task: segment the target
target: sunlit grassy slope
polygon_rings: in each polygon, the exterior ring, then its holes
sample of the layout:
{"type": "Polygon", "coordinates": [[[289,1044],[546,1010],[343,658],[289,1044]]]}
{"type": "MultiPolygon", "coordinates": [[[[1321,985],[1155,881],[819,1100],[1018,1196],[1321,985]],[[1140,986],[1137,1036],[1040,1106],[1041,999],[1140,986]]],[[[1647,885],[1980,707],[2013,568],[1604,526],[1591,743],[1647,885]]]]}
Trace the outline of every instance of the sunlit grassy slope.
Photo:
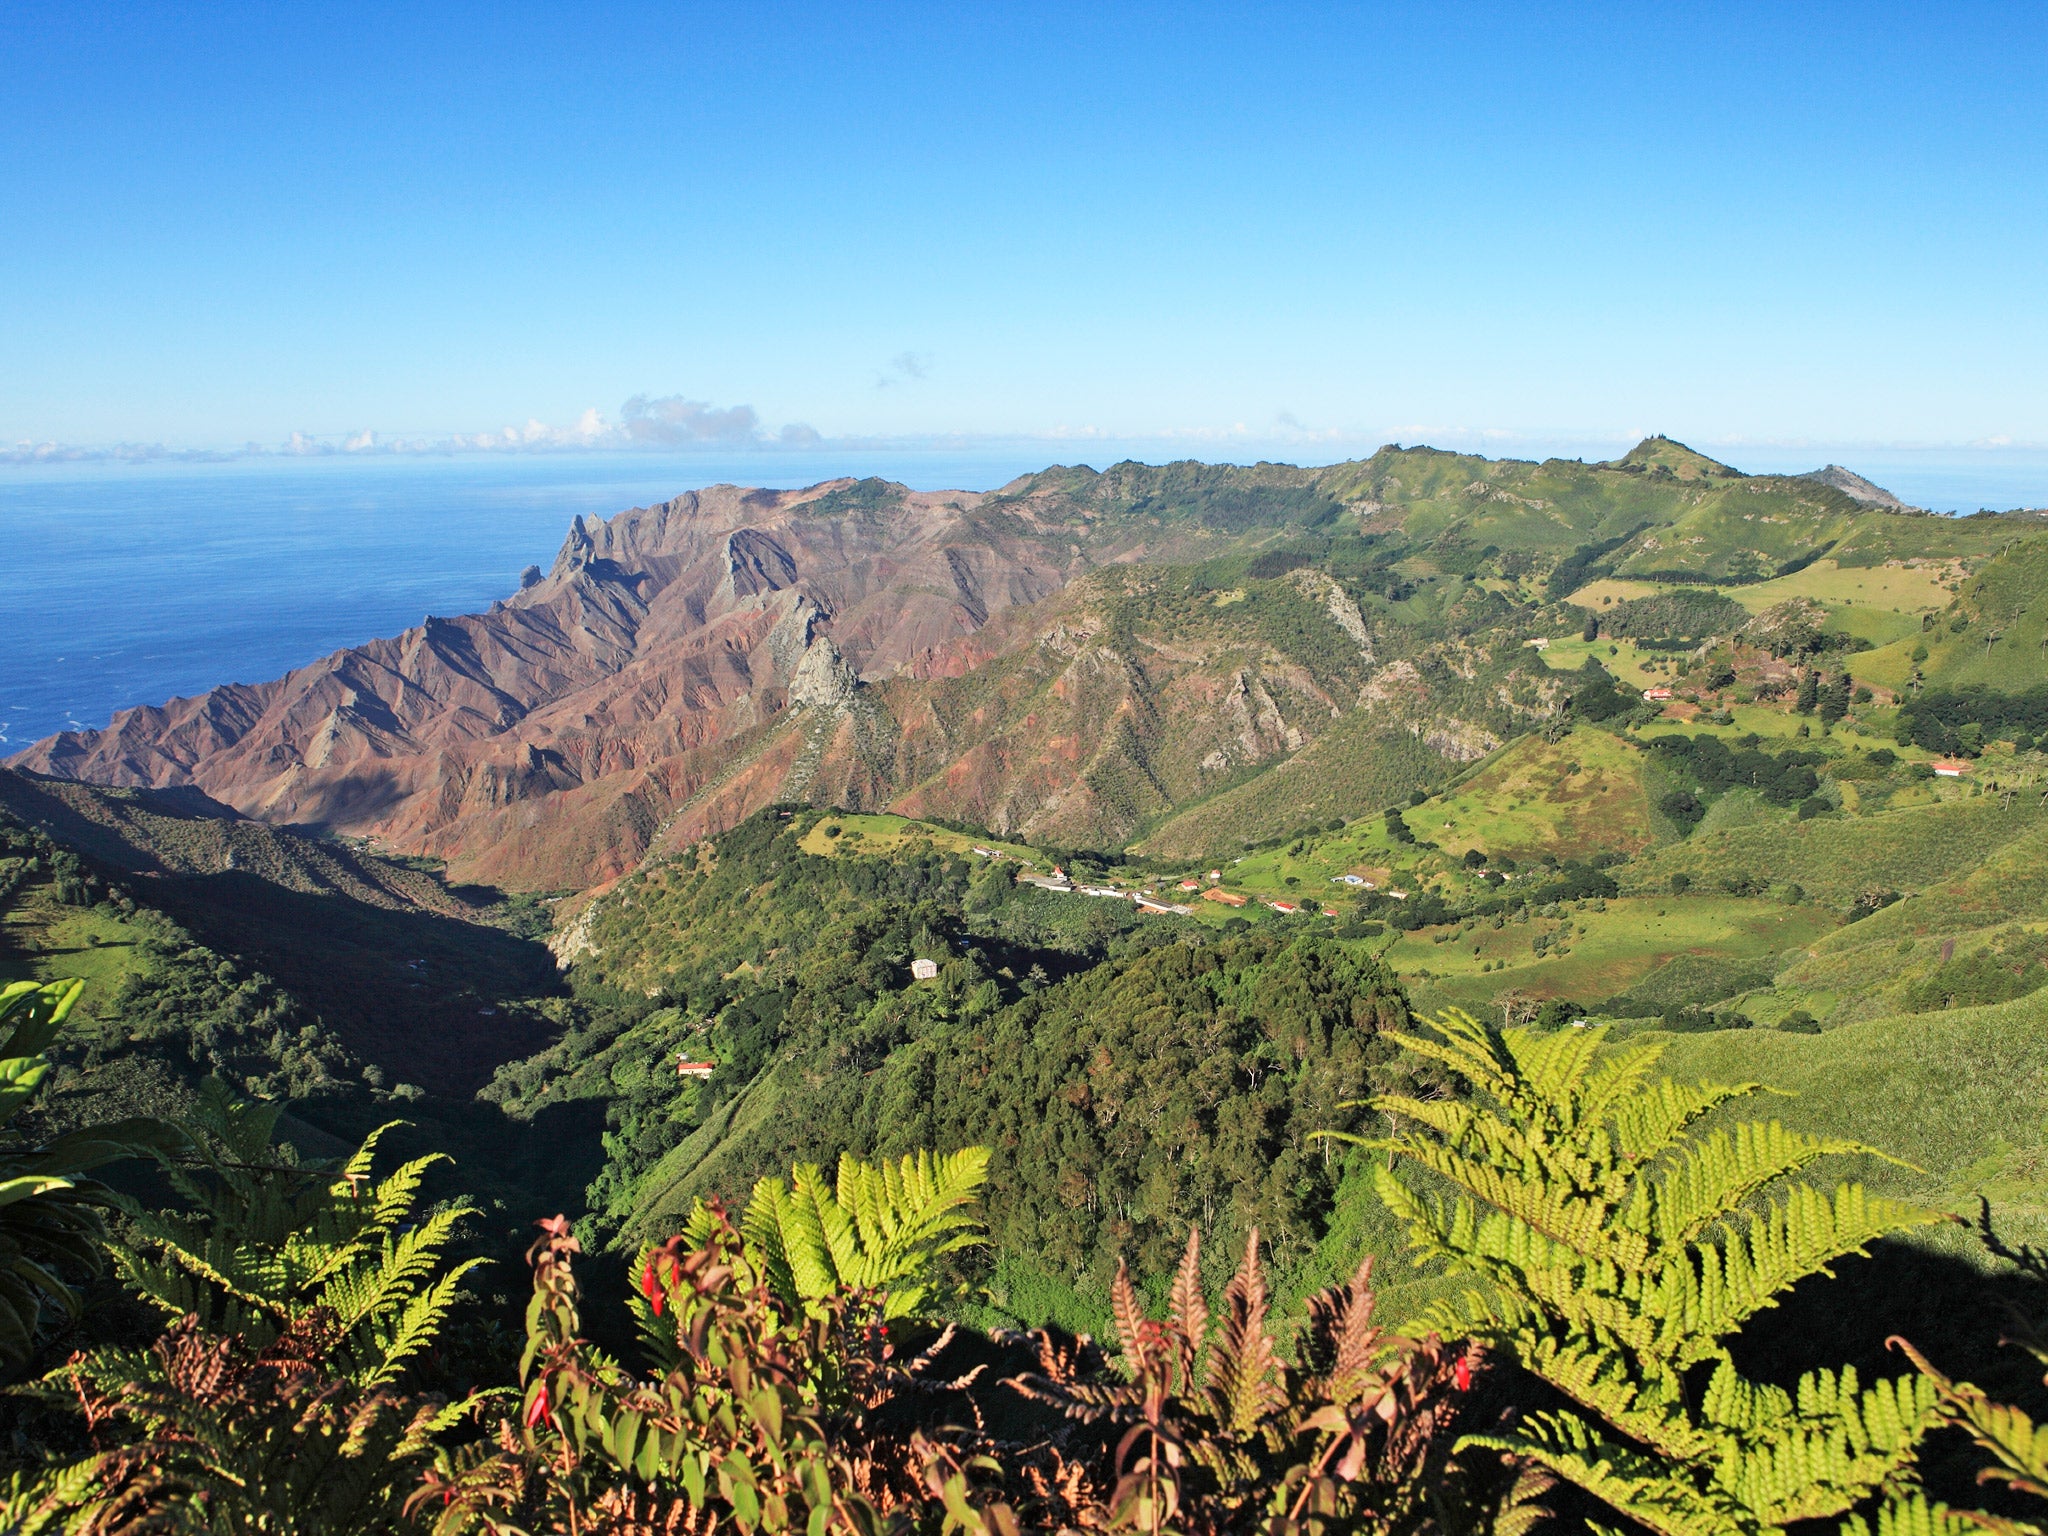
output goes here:
{"type": "Polygon", "coordinates": [[[1680,957],[1710,957],[1738,976],[1769,975],[1785,952],[1800,950],[1837,926],[1839,919],[1823,908],[1717,895],[1574,902],[1551,918],[1505,919],[1497,929],[1490,918],[1403,935],[1386,953],[1424,1011],[1453,1004],[1477,1013],[1491,1012],[1491,1000],[1511,991],[1566,998],[1588,1006],[1636,987],[1660,967],[1680,957]]]}
{"type": "Polygon", "coordinates": [[[1670,1036],[1663,1067],[1676,1077],[1760,1082],[1793,1096],[1765,1101],[1764,1110],[1798,1129],[1861,1140],[1913,1166],[1860,1158],[1855,1174],[1875,1188],[1958,1211],[1982,1193],[2038,1231],[2048,1224],[2048,999],[2037,997],[1994,1006],[1868,1020],[1809,1036],[1757,1030],[1670,1036]]]}

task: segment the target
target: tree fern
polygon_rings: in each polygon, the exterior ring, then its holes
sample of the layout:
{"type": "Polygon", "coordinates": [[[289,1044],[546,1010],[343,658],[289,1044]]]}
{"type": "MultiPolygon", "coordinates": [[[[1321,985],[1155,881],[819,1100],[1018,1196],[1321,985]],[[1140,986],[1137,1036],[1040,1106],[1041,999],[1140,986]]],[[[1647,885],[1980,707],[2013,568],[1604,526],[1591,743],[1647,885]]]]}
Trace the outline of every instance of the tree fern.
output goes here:
{"type": "Polygon", "coordinates": [[[196,1167],[165,1159],[164,1172],[189,1209],[147,1212],[129,1203],[135,1241],[116,1250],[117,1262],[132,1288],[172,1319],[193,1316],[204,1330],[239,1336],[259,1350],[316,1308],[333,1321],[333,1369],[360,1388],[394,1380],[407,1359],[429,1344],[478,1258],[444,1268],[444,1253],[470,1206],[445,1207],[413,1221],[423,1179],[440,1155],[410,1160],[381,1180],[373,1177],[377,1147],[390,1125],[378,1128],[340,1166],[298,1166],[271,1139],[280,1106],[237,1102],[217,1080],[204,1086],[196,1126],[196,1167]]]}
{"type": "Polygon", "coordinates": [[[1395,1123],[1376,1185],[1420,1252],[1489,1282],[1433,1309],[1432,1325],[1509,1351],[1578,1407],[1529,1415],[1512,1433],[1472,1438],[1550,1469],[1651,1530],[1681,1536],[1774,1532],[1795,1521],[1841,1514],[1902,1473],[1937,1414],[1937,1389],[1918,1373],[1865,1386],[1852,1370],[1811,1372],[1790,1392],[1741,1377],[1726,1340],[1795,1283],[1883,1236],[1938,1218],[1846,1183],[1829,1192],[1789,1180],[1825,1156],[1873,1151],[1855,1142],[1806,1135],[1770,1121],[1703,1130],[1701,1120],[1759,1085],[1684,1085],[1652,1076],[1660,1046],[1606,1048],[1604,1029],[1494,1032],[1455,1009],[1434,1020],[1435,1034],[1391,1037],[1452,1069],[1475,1090],[1470,1098],[1425,1101],[1393,1094],[1372,1102],[1395,1123]],[[1401,1171],[1404,1161],[1435,1176],[1428,1182],[1401,1171]]]}
{"type": "Polygon", "coordinates": [[[937,1261],[945,1255],[982,1242],[981,1223],[970,1211],[986,1179],[989,1154],[986,1148],[970,1147],[942,1157],[923,1151],[874,1166],[843,1154],[832,1186],[814,1165],[797,1165],[788,1186],[773,1177],[756,1184],[742,1224],[747,1240],[760,1251],[770,1285],[787,1298],[819,1299],[843,1288],[886,1292],[888,1318],[917,1314],[928,1307],[938,1292],[937,1261]]]}
{"type": "Polygon", "coordinates": [[[149,1351],[108,1349],[75,1357],[34,1389],[49,1403],[84,1409],[99,1453],[14,1484],[0,1500],[0,1527],[23,1532],[261,1531],[386,1532],[399,1526],[409,1484],[426,1466],[436,1438],[495,1394],[474,1395],[458,1404],[404,1394],[394,1382],[408,1359],[432,1341],[473,1261],[446,1267],[442,1256],[466,1208],[441,1209],[413,1222],[428,1158],[409,1162],[381,1181],[373,1176],[378,1130],[343,1164],[302,1167],[269,1141],[279,1110],[234,1100],[220,1083],[208,1083],[187,1156],[162,1158],[165,1174],[190,1208],[146,1213],[127,1201],[136,1240],[114,1251],[134,1290],[173,1319],[149,1351]]]}

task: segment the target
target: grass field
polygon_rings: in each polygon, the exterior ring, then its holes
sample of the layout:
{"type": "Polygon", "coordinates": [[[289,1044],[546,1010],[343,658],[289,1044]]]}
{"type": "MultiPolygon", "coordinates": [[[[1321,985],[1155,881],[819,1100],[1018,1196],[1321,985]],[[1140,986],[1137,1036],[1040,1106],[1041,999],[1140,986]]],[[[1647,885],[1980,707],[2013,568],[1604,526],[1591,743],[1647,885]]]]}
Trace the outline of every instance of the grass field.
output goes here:
{"type": "Polygon", "coordinates": [[[1625,893],[1646,893],[1668,888],[1670,876],[1682,871],[1704,887],[1728,877],[1745,875],[1767,883],[1798,882],[1813,899],[1843,905],[1873,887],[1902,892],[1917,891],[1966,873],[2048,818],[2048,812],[2025,796],[2005,808],[1997,798],[1953,790],[1941,803],[1916,805],[1859,816],[1828,816],[1801,822],[1788,811],[1723,831],[1698,830],[1685,842],[1668,846],[1617,871],[1625,893]]]}
{"type": "MultiPolygon", "coordinates": [[[[1954,595],[1955,571],[1947,565],[1842,567],[1825,558],[1793,574],[1764,582],[1715,588],[1755,613],[1797,596],[1811,598],[1833,608],[1844,604],[1916,615],[1946,606],[1954,595]]],[[[1619,578],[1605,578],[1580,587],[1567,599],[1577,606],[1594,609],[1681,588],[1675,585],[1619,578]]]]}
{"type": "Polygon", "coordinates": [[[826,818],[813,827],[798,844],[805,853],[824,858],[842,853],[884,857],[915,849],[970,856],[976,846],[999,850],[1023,864],[1043,863],[1043,856],[1026,845],[973,837],[925,822],[887,813],[840,813],[826,818]]]}
{"type": "Polygon", "coordinates": [[[1669,1037],[1663,1068],[1679,1079],[1754,1080],[1794,1096],[1770,1102],[1764,1111],[1797,1129],[1860,1140],[1912,1165],[1907,1168],[1873,1158],[1858,1158],[1854,1174],[1875,1189],[1961,1212],[1981,1193],[2038,1233],[2048,1230],[2048,1001],[2038,996],[1989,1007],[1867,1020],[1811,1036],[1755,1029],[1669,1037]]]}
{"type": "Polygon", "coordinates": [[[1643,785],[1643,752],[1613,734],[1596,728],[1581,728],[1555,745],[1532,736],[1516,741],[1473,777],[1409,814],[1409,824],[1448,854],[1459,858],[1471,847],[1525,861],[1545,854],[1582,859],[1600,851],[1637,852],[1649,846],[1654,836],[1649,803],[1643,785]]]}
{"type": "Polygon", "coordinates": [[[1636,986],[1667,962],[1685,954],[1733,961],[1760,960],[1809,945],[1838,925],[1836,915],[1808,904],[1795,906],[1752,898],[1689,895],[1684,897],[1639,897],[1567,904],[1556,917],[1505,921],[1496,929],[1490,919],[1403,935],[1383,952],[1410,988],[1420,1012],[1456,1005],[1485,1016],[1496,997],[1513,990],[1542,998],[1563,997],[1587,1007],[1636,986]]]}
{"type": "Polygon", "coordinates": [[[1218,851],[1289,832],[1306,824],[1365,815],[1406,797],[1414,787],[1440,781],[1447,765],[1444,759],[1408,731],[1383,724],[1366,711],[1355,711],[1331,723],[1300,752],[1210,796],[1174,809],[1131,844],[1132,850],[1167,859],[1185,857],[1200,860],[1218,851]]]}
{"type": "Polygon", "coordinates": [[[78,979],[88,983],[75,1011],[78,1018],[94,1018],[96,1006],[114,998],[127,975],[145,971],[148,964],[137,945],[140,935],[107,906],[87,910],[58,904],[47,886],[24,891],[0,921],[0,982],[78,979]]]}
{"type": "Polygon", "coordinates": [[[1575,672],[1581,668],[1589,656],[1595,659],[1622,684],[1639,689],[1649,687],[1664,679],[1671,661],[1670,653],[1642,651],[1631,641],[1603,638],[1590,642],[1574,636],[1553,638],[1540,651],[1545,666],[1553,671],[1575,672]]]}

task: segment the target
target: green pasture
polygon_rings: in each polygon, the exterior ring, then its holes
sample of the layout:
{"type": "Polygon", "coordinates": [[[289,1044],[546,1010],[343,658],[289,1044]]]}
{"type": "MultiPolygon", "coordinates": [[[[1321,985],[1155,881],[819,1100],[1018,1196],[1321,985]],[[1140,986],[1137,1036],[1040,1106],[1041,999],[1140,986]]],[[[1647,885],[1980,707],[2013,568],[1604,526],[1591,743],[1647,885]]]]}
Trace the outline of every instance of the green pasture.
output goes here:
{"type": "Polygon", "coordinates": [[[88,983],[77,1009],[86,1018],[118,994],[122,982],[131,974],[146,974],[152,967],[138,944],[142,935],[109,906],[83,909],[57,904],[47,889],[32,889],[18,897],[0,921],[0,981],[77,979],[88,983]]]}
{"type": "Polygon", "coordinates": [[[1662,1069],[1683,1080],[1757,1081],[1788,1095],[1749,1105],[1744,1113],[1774,1117],[1799,1130],[1857,1140],[1889,1154],[1907,1166],[1861,1157],[1853,1175],[1878,1190],[1968,1214],[1981,1193],[2037,1234],[2048,1229],[2048,1001],[2039,995],[1989,1007],[1873,1019],[1806,1036],[1761,1029],[1669,1036],[1662,1069]]]}
{"type": "Polygon", "coordinates": [[[1973,793],[1973,786],[1923,784],[1915,789],[1940,799],[1861,815],[1830,815],[1800,822],[1792,812],[1763,810],[1751,823],[1714,831],[1704,825],[1683,842],[1669,845],[1614,871],[1626,894],[1645,894],[1668,889],[1672,875],[1684,872],[1700,887],[1711,888],[1725,879],[1746,877],[1765,884],[1798,883],[1812,899],[1844,906],[1872,888],[1911,893],[1966,873],[2048,819],[2036,795],[2015,796],[2009,807],[1997,796],[1973,793]]]}
{"type": "Polygon", "coordinates": [[[1456,1005],[1483,1015],[1503,993],[1520,992],[1543,998],[1563,997],[1588,1006],[1634,988],[1671,959],[1689,955],[1749,962],[1804,948],[1838,924],[1835,914],[1808,904],[1790,905],[1758,898],[1690,894],[1682,897],[1641,897],[1564,904],[1553,917],[1505,918],[1497,928],[1491,917],[1399,936],[1383,953],[1410,988],[1420,1012],[1456,1005]]]}
{"type": "Polygon", "coordinates": [[[914,819],[887,813],[834,813],[821,819],[798,843],[806,854],[822,857],[850,854],[886,856],[912,848],[969,856],[977,846],[998,850],[1026,865],[1043,862],[1043,855],[1023,844],[974,837],[914,819]]]}

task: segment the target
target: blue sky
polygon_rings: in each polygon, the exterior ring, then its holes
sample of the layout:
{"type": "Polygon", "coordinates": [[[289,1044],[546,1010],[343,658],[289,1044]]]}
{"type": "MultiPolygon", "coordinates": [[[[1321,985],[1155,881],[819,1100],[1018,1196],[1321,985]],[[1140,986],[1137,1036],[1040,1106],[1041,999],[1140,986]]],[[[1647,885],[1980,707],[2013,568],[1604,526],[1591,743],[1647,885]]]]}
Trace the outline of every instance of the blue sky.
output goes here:
{"type": "Polygon", "coordinates": [[[292,433],[432,442],[511,429],[541,442],[712,442],[1066,436],[1169,441],[1215,457],[1252,442],[1316,459],[1391,438],[1513,447],[1664,431],[1705,444],[2048,444],[2048,115],[2040,105],[2048,6],[873,6],[115,6],[14,4],[0,14],[0,443],[276,445],[292,433]]]}

